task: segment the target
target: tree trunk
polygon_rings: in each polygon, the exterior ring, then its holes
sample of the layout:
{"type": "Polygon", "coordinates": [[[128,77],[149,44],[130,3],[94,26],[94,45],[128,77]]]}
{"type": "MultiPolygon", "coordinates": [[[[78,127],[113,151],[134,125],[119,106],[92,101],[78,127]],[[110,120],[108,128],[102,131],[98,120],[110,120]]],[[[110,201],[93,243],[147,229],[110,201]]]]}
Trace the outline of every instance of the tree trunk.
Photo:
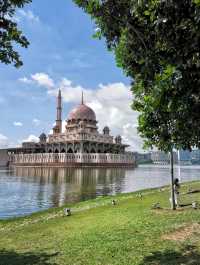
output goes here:
{"type": "Polygon", "coordinates": [[[172,210],[176,210],[175,198],[174,189],[174,165],[173,154],[173,150],[171,150],[170,153],[170,158],[171,174],[171,206],[172,210]]]}

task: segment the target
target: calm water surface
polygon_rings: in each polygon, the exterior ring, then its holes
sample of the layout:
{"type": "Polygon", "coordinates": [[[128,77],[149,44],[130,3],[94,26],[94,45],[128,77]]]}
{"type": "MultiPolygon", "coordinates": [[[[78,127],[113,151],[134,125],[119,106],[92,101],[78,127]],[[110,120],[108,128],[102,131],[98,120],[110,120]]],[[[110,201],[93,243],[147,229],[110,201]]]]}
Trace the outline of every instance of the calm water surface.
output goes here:
{"type": "MultiPolygon", "coordinates": [[[[13,172],[4,170],[0,170],[0,219],[10,218],[10,217],[26,215],[35,212],[52,207],[60,206],[66,203],[76,202],[94,198],[98,196],[129,192],[148,188],[157,187],[169,184],[169,166],[144,165],[134,169],[91,169],[87,168],[83,169],[76,169],[62,168],[58,169],[54,168],[19,168],[13,172]]],[[[200,166],[186,166],[178,167],[175,168],[175,175],[180,178],[182,182],[196,180],[200,180],[200,166]]]]}

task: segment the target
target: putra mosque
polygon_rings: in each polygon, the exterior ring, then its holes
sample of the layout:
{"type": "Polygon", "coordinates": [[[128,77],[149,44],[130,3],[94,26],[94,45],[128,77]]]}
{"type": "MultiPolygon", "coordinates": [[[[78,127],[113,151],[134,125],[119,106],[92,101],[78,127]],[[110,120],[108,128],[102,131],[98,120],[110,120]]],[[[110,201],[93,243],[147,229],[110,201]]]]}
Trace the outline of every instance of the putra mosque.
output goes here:
{"type": "Polygon", "coordinates": [[[83,92],[82,95],[81,103],[70,112],[66,121],[65,132],[62,131],[62,98],[61,91],[59,89],[57,99],[57,108],[56,123],[51,134],[47,135],[43,132],[39,137],[39,143],[27,142],[22,143],[22,147],[8,150],[10,160],[10,164],[17,166],[26,166],[30,165],[41,166],[78,166],[76,165],[85,166],[135,166],[135,158],[133,152],[126,152],[127,145],[122,143],[122,137],[119,135],[114,137],[110,134],[110,130],[108,126],[104,126],[102,133],[98,131],[96,115],[94,111],[84,103],[83,92]]]}

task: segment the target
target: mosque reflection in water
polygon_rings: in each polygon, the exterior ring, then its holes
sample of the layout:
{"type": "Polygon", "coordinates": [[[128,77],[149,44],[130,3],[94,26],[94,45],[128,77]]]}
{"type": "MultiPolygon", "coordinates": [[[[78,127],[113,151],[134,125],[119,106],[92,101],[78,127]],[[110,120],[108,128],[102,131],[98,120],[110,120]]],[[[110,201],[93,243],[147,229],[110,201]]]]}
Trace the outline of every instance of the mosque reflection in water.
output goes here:
{"type": "Polygon", "coordinates": [[[33,168],[24,167],[22,168],[16,168],[15,173],[16,176],[20,177],[21,181],[36,183],[34,184],[38,187],[37,194],[37,200],[38,204],[42,203],[48,199],[52,207],[60,206],[66,203],[71,203],[90,199],[95,198],[98,196],[118,193],[122,191],[123,184],[125,177],[126,170],[122,168],[121,169],[117,168],[73,168],[33,168]]]}

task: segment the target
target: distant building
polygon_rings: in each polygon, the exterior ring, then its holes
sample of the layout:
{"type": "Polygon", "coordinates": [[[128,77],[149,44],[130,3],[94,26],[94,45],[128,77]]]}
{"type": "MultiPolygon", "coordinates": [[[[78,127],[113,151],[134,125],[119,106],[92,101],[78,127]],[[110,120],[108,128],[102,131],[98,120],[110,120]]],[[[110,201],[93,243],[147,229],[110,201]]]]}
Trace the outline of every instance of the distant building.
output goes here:
{"type": "Polygon", "coordinates": [[[0,167],[4,167],[8,166],[9,158],[8,154],[8,150],[6,149],[0,149],[0,167]]]}
{"type": "Polygon", "coordinates": [[[169,158],[169,154],[162,151],[154,151],[152,152],[151,153],[151,159],[154,164],[169,164],[170,160],[169,158]]]}
{"type": "MultiPolygon", "coordinates": [[[[190,151],[188,150],[180,150],[176,152],[174,152],[174,163],[177,163],[181,165],[187,165],[196,164],[200,164],[200,150],[198,149],[190,151]]],[[[167,153],[160,151],[153,151],[151,154],[151,159],[154,164],[169,164],[170,162],[170,155],[167,153]]]]}
{"type": "Polygon", "coordinates": [[[151,157],[151,153],[140,153],[136,152],[134,153],[136,160],[137,164],[141,164],[152,163],[151,157]]]}
{"type": "Polygon", "coordinates": [[[191,163],[194,164],[200,164],[200,149],[196,149],[198,150],[192,150],[191,155],[191,163]]]}
{"type": "Polygon", "coordinates": [[[179,150],[178,153],[178,160],[180,165],[190,165],[191,163],[191,152],[188,150],[179,150]]]}
{"type": "MultiPolygon", "coordinates": [[[[170,154],[162,151],[152,151],[151,154],[151,159],[154,164],[170,164],[170,154]]],[[[173,152],[174,163],[177,163],[178,159],[177,153],[175,152],[173,152]]]]}

